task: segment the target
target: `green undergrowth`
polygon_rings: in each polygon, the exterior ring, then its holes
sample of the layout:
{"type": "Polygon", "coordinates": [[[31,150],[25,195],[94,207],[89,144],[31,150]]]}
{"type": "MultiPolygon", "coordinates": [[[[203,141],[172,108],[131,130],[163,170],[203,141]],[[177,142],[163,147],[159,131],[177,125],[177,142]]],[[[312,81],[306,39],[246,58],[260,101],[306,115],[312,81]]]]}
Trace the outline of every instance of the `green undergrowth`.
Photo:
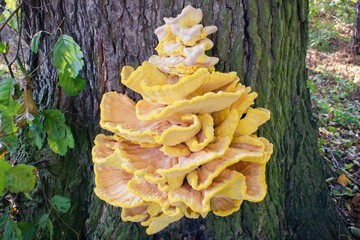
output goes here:
{"type": "Polygon", "coordinates": [[[329,167],[332,171],[327,181],[330,191],[331,196],[337,204],[337,209],[341,217],[346,224],[353,237],[360,237],[360,226],[358,220],[360,216],[359,212],[360,208],[360,173],[360,111],[360,85],[343,79],[326,72],[318,72],[310,71],[309,74],[308,86],[311,92],[311,96],[314,112],[317,114],[319,127],[319,142],[320,152],[327,162],[329,167]]]}
{"type": "Polygon", "coordinates": [[[338,47],[350,42],[352,39],[351,29],[356,20],[356,0],[311,0],[309,3],[309,47],[325,52],[328,51],[334,51],[338,47]]]}

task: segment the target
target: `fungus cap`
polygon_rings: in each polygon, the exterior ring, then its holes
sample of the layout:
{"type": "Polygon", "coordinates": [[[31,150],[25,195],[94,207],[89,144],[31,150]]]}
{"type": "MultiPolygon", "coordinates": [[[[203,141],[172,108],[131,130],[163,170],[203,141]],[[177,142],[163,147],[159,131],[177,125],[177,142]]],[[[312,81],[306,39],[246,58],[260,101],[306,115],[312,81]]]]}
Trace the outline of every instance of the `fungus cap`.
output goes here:
{"type": "Polygon", "coordinates": [[[235,72],[223,73],[215,71],[214,65],[218,62],[218,58],[206,56],[205,51],[213,48],[213,43],[207,36],[218,29],[214,26],[205,27],[201,24],[202,10],[187,6],[176,18],[164,18],[165,24],[154,31],[160,41],[156,48],[158,55],[153,55],[139,67],[124,66],[121,72],[121,80],[124,85],[141,95],[143,99],[135,103],[126,95],[114,92],[105,93],[100,104],[101,114],[100,127],[113,133],[110,137],[100,133],[95,139],[95,145],[92,151],[95,175],[95,193],[99,198],[112,205],[122,207],[121,217],[123,221],[139,222],[147,228],[146,234],[155,234],[183,217],[191,218],[206,217],[210,211],[219,216],[227,216],[239,210],[243,201],[258,202],[264,199],[267,189],[265,178],[266,165],[273,151],[273,145],[265,138],[256,136],[256,130],[270,118],[270,113],[266,108],[252,108],[257,94],[247,87],[239,83],[239,78],[235,72]]]}

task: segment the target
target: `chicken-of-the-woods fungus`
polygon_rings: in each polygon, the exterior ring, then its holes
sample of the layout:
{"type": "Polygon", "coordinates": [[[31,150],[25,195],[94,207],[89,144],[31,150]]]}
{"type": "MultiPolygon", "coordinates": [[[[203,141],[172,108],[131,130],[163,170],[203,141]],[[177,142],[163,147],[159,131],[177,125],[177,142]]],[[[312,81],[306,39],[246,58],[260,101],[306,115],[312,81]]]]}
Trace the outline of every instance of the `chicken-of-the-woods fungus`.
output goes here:
{"type": "Polygon", "coordinates": [[[121,74],[121,83],[140,94],[144,98],[136,103],[127,96],[116,92],[105,93],[101,103],[101,127],[113,133],[110,137],[100,133],[95,140],[95,145],[92,152],[94,164],[96,187],[94,191],[99,198],[112,205],[122,208],[121,217],[123,221],[141,222],[141,226],[147,226],[146,234],[154,234],[183,217],[191,218],[206,217],[210,211],[219,216],[226,216],[239,210],[241,203],[245,200],[252,202],[262,201],[266,194],[265,169],[274,147],[267,139],[254,135],[258,128],[270,118],[270,112],[266,109],[252,107],[257,94],[241,84],[235,72],[223,73],[215,71],[214,65],[218,62],[218,58],[206,56],[205,51],[213,48],[213,43],[207,36],[217,31],[215,26],[204,27],[201,23],[203,12],[188,5],[176,18],[164,18],[165,24],[155,30],[159,43],[156,48],[158,55],[154,55],[135,69],[130,66],[123,67],[121,74]]]}

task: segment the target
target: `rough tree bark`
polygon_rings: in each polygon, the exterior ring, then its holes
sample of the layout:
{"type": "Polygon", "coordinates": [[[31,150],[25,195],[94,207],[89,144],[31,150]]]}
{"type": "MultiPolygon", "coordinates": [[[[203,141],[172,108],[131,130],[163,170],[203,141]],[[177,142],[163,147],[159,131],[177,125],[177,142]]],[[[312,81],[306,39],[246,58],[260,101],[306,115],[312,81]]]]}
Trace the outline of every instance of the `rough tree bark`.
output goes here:
{"type": "Polygon", "coordinates": [[[356,22],[354,34],[354,52],[355,54],[360,55],[360,0],[358,0],[356,6],[356,22]]]}
{"type": "MultiPolygon", "coordinates": [[[[46,211],[45,196],[50,197],[56,193],[71,197],[72,205],[70,213],[63,214],[62,219],[55,217],[55,239],[76,239],[75,230],[84,239],[275,239],[337,239],[339,226],[329,200],[324,178],[323,163],[317,152],[317,127],[311,112],[309,94],[306,85],[306,73],[305,58],[308,39],[307,23],[308,5],[306,0],[283,1],[279,0],[243,0],[161,1],[77,0],[25,0],[22,12],[25,28],[30,37],[41,29],[53,32],[60,26],[61,32],[73,36],[84,52],[85,67],[82,74],[87,81],[87,87],[78,97],[69,97],[59,89],[56,73],[49,58],[34,77],[36,101],[40,108],[57,107],[65,112],[76,139],[76,147],[63,158],[55,157],[47,148],[39,151],[24,146],[17,153],[27,161],[42,160],[38,166],[40,173],[37,197],[22,208],[25,218],[33,221],[46,211]],[[274,144],[275,150],[267,170],[268,195],[261,204],[243,203],[241,211],[225,218],[210,215],[205,219],[192,220],[182,219],[157,235],[147,237],[143,228],[137,224],[120,222],[120,209],[112,207],[99,200],[93,193],[93,177],[91,153],[94,136],[101,131],[98,125],[100,97],[107,91],[127,92],[134,99],[140,98],[119,83],[120,69],[125,65],[137,66],[152,55],[157,42],[154,29],[163,23],[163,16],[175,16],[189,3],[204,10],[204,25],[216,25],[220,30],[211,37],[215,44],[211,54],[220,58],[217,69],[222,72],[237,71],[243,83],[250,86],[259,93],[256,104],[272,111],[272,118],[260,132],[274,144]]],[[[45,34],[41,40],[40,54],[31,56],[29,63],[33,69],[51,49],[56,38],[45,34]]]]}

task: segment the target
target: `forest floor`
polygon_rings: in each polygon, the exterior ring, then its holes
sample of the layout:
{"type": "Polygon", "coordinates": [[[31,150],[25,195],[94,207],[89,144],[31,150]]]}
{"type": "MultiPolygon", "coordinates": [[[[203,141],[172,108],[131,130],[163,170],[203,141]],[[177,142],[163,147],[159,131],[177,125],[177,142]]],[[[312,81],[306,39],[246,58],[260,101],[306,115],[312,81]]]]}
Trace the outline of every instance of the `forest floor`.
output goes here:
{"type": "MultiPolygon", "coordinates": [[[[346,236],[347,239],[360,239],[360,118],[360,55],[357,56],[352,53],[352,39],[354,26],[350,24],[336,25],[328,25],[324,20],[326,32],[317,31],[321,26],[316,26],[317,29],[310,29],[310,45],[307,55],[308,79],[308,86],[311,92],[311,96],[314,113],[317,115],[319,128],[319,150],[326,161],[330,170],[326,181],[328,185],[330,194],[336,206],[339,216],[349,230],[351,236],[346,236]]],[[[344,239],[342,235],[339,239],[344,239]]]]}

